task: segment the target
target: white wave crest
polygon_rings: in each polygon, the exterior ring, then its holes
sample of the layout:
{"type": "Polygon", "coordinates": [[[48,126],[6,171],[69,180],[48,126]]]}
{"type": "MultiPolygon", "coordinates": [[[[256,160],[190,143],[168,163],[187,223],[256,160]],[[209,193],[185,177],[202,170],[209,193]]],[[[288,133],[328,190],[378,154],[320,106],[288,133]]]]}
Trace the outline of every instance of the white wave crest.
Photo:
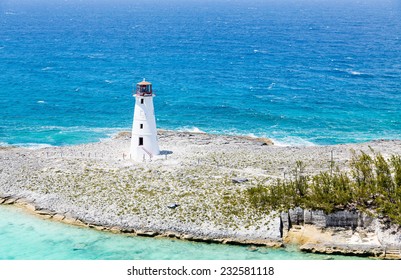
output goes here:
{"type": "Polygon", "coordinates": [[[284,147],[293,146],[318,146],[312,142],[309,141],[301,138],[302,137],[289,136],[287,137],[286,137],[279,139],[270,138],[273,142],[275,146],[280,146],[284,147]]]}
{"type": "Polygon", "coordinates": [[[184,127],[177,130],[183,132],[199,133],[205,133],[207,132],[203,131],[200,129],[194,126],[192,127],[184,127]]]}
{"type": "Polygon", "coordinates": [[[253,133],[249,133],[244,136],[255,138],[258,138],[258,136],[253,133]]]}
{"type": "Polygon", "coordinates": [[[262,50],[254,49],[253,52],[256,53],[266,54],[269,52],[266,50],[262,50]]]}
{"type": "Polygon", "coordinates": [[[350,73],[348,74],[359,76],[359,75],[363,75],[363,73],[357,71],[353,71],[351,70],[347,72],[350,73]]]}
{"type": "Polygon", "coordinates": [[[16,143],[15,146],[23,147],[26,148],[34,150],[44,148],[50,147],[54,147],[53,145],[40,143],[16,143]]]}

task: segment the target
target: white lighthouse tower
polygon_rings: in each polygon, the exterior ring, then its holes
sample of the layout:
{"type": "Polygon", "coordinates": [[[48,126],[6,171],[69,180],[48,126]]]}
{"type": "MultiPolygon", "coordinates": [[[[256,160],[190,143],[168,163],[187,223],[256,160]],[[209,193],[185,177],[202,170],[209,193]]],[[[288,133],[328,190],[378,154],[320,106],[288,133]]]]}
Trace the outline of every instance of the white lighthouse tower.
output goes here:
{"type": "Polygon", "coordinates": [[[136,90],[133,95],[135,98],[135,102],[133,123],[131,143],[130,153],[132,158],[137,161],[142,161],[148,159],[152,159],[153,156],[160,154],[158,143],[156,125],[154,110],[153,99],[152,84],[148,82],[144,80],[136,85],[136,90]]]}

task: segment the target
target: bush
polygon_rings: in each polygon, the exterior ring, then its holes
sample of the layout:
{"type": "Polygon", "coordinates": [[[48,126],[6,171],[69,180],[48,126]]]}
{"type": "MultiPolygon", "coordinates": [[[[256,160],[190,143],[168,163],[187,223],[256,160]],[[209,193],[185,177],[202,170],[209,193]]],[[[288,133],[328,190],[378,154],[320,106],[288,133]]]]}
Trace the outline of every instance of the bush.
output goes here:
{"type": "Polygon", "coordinates": [[[349,172],[343,172],[337,167],[333,172],[333,166],[330,167],[330,171],[320,173],[310,177],[303,174],[305,166],[302,162],[298,161],[294,169],[293,174],[288,180],[278,180],[274,183],[269,185],[261,184],[246,191],[252,206],[267,211],[287,211],[296,207],[315,210],[322,210],[328,213],[338,210],[358,210],[386,217],[392,222],[401,225],[401,157],[395,154],[388,161],[379,153],[371,156],[364,152],[353,153],[349,172]]]}

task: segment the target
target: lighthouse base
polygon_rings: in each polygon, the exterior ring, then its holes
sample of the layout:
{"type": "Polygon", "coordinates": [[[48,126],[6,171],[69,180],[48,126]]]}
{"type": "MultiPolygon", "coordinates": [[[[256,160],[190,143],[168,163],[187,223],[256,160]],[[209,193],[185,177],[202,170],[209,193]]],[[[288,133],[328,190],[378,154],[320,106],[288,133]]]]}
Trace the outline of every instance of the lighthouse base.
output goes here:
{"type": "Polygon", "coordinates": [[[138,161],[150,160],[161,153],[158,146],[157,137],[156,135],[137,135],[133,134],[131,141],[131,150],[130,148],[131,159],[138,161]]]}
{"type": "Polygon", "coordinates": [[[131,159],[132,159],[139,162],[142,161],[151,160],[155,158],[155,156],[157,156],[161,153],[158,151],[157,153],[153,153],[144,147],[140,146],[138,147],[133,148],[135,149],[131,149],[130,153],[131,159]]]}

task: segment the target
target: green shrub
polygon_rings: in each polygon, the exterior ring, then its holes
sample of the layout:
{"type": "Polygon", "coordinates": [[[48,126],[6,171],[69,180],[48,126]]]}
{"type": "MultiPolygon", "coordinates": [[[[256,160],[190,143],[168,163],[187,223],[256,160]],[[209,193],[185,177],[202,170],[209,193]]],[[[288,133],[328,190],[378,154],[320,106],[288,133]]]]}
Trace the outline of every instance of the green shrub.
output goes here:
{"type": "Polygon", "coordinates": [[[251,204],[256,207],[265,211],[287,211],[296,207],[315,210],[322,210],[328,213],[338,210],[358,210],[388,218],[392,222],[401,225],[401,157],[395,154],[388,161],[379,153],[371,156],[364,152],[354,153],[350,162],[350,171],[342,172],[338,167],[333,171],[334,167],[331,163],[329,171],[312,176],[304,176],[305,165],[297,160],[292,176],[286,180],[278,180],[272,184],[260,184],[247,190],[247,195],[251,204]]]}

